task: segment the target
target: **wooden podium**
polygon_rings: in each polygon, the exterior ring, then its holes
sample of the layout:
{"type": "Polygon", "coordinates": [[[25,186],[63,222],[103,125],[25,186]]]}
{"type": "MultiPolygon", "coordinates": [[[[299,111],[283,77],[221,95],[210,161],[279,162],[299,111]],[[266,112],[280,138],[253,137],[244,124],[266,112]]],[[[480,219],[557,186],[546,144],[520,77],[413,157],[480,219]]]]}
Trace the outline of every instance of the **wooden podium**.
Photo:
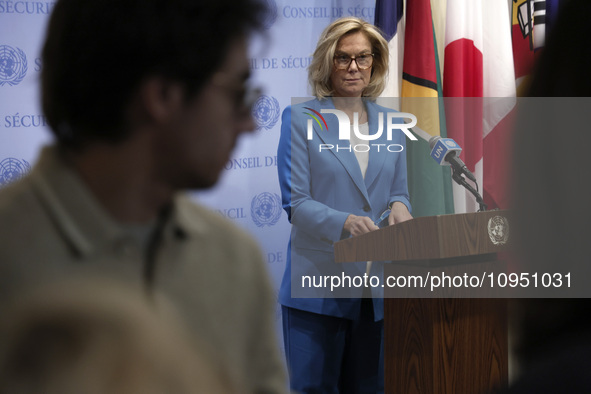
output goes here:
{"type": "Polygon", "coordinates": [[[422,394],[440,393],[471,394],[485,393],[506,386],[508,371],[507,308],[505,299],[494,297],[499,295],[489,283],[505,270],[504,262],[498,260],[497,253],[506,249],[509,232],[506,210],[475,213],[422,217],[335,243],[335,258],[337,262],[374,261],[392,261],[384,266],[384,279],[395,276],[403,286],[384,287],[384,336],[385,393],[422,394]],[[433,276],[455,278],[450,283],[431,290],[433,276]],[[419,276],[427,286],[420,288],[419,276]],[[407,279],[415,277],[414,283],[407,279]]]}

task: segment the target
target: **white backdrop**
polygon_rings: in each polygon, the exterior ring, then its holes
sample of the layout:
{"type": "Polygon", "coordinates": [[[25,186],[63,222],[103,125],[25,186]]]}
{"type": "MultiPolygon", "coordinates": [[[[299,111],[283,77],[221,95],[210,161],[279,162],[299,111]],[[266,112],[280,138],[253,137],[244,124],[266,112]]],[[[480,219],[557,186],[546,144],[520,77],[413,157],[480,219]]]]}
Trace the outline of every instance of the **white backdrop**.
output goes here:
{"type": "MultiPolygon", "coordinates": [[[[275,14],[268,18],[266,32],[254,39],[251,48],[251,65],[254,83],[263,86],[264,94],[252,110],[259,126],[256,132],[241,139],[217,186],[205,192],[194,192],[195,198],[247,230],[258,240],[265,254],[273,281],[277,289],[284,271],[290,227],[286,215],[281,208],[276,162],[276,152],[280,131],[280,114],[290,103],[292,97],[304,97],[310,94],[307,84],[307,67],[321,31],[333,20],[342,16],[358,16],[373,23],[376,0],[266,0],[275,14]]],[[[39,76],[41,68],[40,52],[47,20],[55,2],[0,0],[0,187],[24,175],[35,162],[41,146],[51,141],[39,103],[39,76]]]]}

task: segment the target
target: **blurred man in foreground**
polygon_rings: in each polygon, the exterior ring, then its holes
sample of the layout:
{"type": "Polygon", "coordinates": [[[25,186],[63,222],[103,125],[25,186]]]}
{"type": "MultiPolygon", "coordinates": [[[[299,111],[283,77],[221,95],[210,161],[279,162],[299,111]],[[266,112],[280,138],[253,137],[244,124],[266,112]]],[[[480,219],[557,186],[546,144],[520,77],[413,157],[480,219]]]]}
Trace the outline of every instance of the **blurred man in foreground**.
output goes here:
{"type": "Polygon", "coordinates": [[[217,363],[247,392],[283,392],[284,374],[275,337],[272,292],[260,251],[252,239],[227,222],[179,194],[180,190],[206,188],[214,185],[240,134],[255,128],[250,113],[252,95],[248,87],[247,33],[259,27],[263,10],[254,0],[150,0],[60,0],[55,4],[42,54],[42,106],[57,143],[43,150],[37,165],[28,177],[0,192],[0,299],[13,296],[27,286],[78,273],[124,278],[130,285],[163,292],[173,301],[195,336],[215,349],[217,363]]]}

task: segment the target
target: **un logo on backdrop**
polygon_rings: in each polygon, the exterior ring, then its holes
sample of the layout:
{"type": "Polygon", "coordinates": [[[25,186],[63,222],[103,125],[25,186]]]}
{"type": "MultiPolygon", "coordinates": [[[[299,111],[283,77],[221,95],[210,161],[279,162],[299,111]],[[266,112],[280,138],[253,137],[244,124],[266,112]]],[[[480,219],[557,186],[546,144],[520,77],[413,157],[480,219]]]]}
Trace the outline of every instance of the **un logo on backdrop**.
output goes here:
{"type": "Polygon", "coordinates": [[[251,216],[254,223],[259,227],[264,227],[265,225],[272,226],[276,224],[281,216],[281,199],[278,194],[267,192],[263,192],[254,197],[251,202],[251,216]]]}
{"type": "Polygon", "coordinates": [[[279,103],[277,99],[271,96],[262,95],[264,96],[259,97],[255,103],[252,110],[252,115],[255,120],[257,124],[257,129],[261,129],[264,128],[268,130],[272,128],[277,122],[279,118],[280,111],[280,107],[279,103]]]}
{"type": "Polygon", "coordinates": [[[28,69],[27,61],[25,53],[21,49],[12,47],[5,45],[0,45],[0,86],[4,86],[6,84],[13,86],[18,84],[22,81],[26,74],[28,69]]]}
{"type": "Polygon", "coordinates": [[[21,178],[28,173],[31,169],[30,164],[25,160],[20,160],[13,158],[6,158],[0,162],[0,186],[4,186],[21,178]]]}

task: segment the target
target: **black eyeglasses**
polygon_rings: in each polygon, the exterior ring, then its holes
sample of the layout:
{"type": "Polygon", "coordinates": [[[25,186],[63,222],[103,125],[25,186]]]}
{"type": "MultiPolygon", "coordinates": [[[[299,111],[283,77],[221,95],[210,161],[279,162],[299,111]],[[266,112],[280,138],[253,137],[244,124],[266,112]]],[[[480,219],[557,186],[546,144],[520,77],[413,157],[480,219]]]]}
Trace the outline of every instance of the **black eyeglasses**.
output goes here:
{"type": "Polygon", "coordinates": [[[234,93],[234,104],[236,111],[239,116],[245,116],[250,114],[251,110],[255,103],[262,94],[262,89],[257,86],[253,86],[247,82],[232,82],[226,74],[218,73],[213,76],[212,82],[215,86],[226,89],[234,93]]]}
{"type": "Polygon", "coordinates": [[[366,54],[362,54],[355,56],[351,56],[344,54],[339,54],[334,56],[334,64],[337,69],[348,69],[350,65],[353,60],[356,62],[357,66],[360,70],[365,70],[371,67],[373,63],[374,53],[368,53],[366,54]]]}

